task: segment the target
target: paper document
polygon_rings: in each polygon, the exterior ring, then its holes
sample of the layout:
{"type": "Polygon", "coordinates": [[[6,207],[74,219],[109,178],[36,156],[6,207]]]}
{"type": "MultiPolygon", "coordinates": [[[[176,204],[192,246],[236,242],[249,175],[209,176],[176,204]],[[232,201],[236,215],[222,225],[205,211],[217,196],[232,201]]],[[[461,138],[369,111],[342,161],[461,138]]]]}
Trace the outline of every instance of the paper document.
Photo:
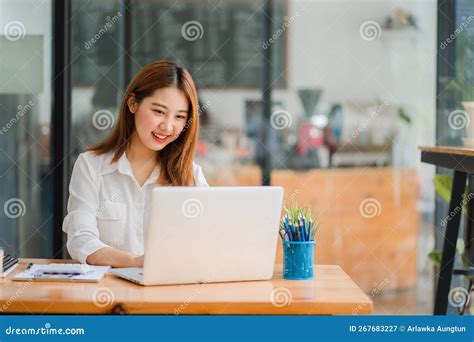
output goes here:
{"type": "Polygon", "coordinates": [[[89,266],[87,271],[83,274],[73,273],[53,273],[43,272],[43,267],[46,265],[42,265],[33,264],[29,268],[22,272],[20,272],[13,277],[12,280],[19,281],[60,281],[87,282],[99,282],[105,275],[105,273],[111,268],[108,266],[89,266]]]}

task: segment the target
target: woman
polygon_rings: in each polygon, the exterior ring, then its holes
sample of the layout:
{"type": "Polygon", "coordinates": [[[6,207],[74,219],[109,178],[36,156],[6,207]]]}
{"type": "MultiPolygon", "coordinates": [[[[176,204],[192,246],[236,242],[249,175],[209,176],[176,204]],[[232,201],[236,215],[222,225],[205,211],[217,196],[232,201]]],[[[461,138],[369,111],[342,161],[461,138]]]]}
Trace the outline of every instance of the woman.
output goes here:
{"type": "Polygon", "coordinates": [[[188,71],[169,61],[158,61],[147,65],[141,69],[128,86],[120,107],[118,123],[108,138],[79,156],[74,166],[69,191],[68,213],[63,224],[63,231],[67,233],[67,248],[71,256],[79,262],[97,265],[109,265],[115,267],[143,267],[143,261],[145,232],[143,228],[147,221],[151,190],[155,185],[176,186],[208,186],[200,167],[193,162],[199,126],[198,99],[194,83],[188,71]]]}

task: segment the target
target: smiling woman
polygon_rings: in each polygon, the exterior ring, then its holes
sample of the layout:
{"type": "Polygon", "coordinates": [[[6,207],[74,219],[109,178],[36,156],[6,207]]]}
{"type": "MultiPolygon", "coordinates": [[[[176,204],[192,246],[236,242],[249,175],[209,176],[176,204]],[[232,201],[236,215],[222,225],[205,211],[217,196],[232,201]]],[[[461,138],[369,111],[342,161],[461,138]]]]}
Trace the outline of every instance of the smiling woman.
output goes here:
{"type": "Polygon", "coordinates": [[[197,94],[194,83],[188,71],[169,61],[158,61],[147,65],[138,72],[127,88],[120,109],[118,125],[107,139],[89,149],[99,155],[105,153],[114,151],[114,157],[113,161],[117,161],[125,151],[130,151],[159,163],[162,171],[158,183],[164,185],[193,185],[192,165],[199,127],[197,94]],[[158,137],[154,135],[161,135],[163,139],[158,137]],[[168,145],[167,149],[163,148],[168,145]]]}
{"type": "Polygon", "coordinates": [[[137,73],[127,88],[121,103],[118,122],[113,132],[103,141],[79,156],[74,167],[69,192],[68,213],[64,221],[63,229],[67,234],[67,249],[74,259],[83,263],[121,267],[141,267],[143,263],[143,223],[147,221],[151,189],[156,185],[179,186],[208,186],[200,167],[193,162],[199,127],[197,92],[189,72],[172,61],[158,61],[147,65],[137,73]]]}

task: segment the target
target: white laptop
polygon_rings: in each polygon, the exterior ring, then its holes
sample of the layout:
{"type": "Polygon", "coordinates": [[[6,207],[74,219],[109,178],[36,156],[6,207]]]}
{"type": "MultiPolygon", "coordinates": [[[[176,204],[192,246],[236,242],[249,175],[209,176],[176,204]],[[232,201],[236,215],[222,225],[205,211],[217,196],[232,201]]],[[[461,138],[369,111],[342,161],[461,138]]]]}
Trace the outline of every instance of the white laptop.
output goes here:
{"type": "Polygon", "coordinates": [[[155,285],[260,280],[270,279],[273,274],[280,216],[282,207],[283,191],[282,187],[259,186],[257,187],[156,187],[152,193],[149,220],[145,229],[145,252],[143,268],[115,268],[110,271],[114,274],[142,285],[155,285]]]}

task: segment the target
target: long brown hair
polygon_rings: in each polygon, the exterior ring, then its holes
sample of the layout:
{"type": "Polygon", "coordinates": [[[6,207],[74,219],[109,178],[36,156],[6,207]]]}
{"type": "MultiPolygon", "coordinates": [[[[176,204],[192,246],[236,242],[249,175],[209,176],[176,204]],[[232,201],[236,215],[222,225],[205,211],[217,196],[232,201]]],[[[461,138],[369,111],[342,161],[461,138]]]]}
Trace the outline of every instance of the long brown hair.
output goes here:
{"type": "Polygon", "coordinates": [[[160,168],[160,175],[157,181],[160,185],[183,186],[194,185],[193,170],[193,163],[199,128],[198,102],[197,93],[193,79],[187,70],[171,61],[162,60],[150,63],[141,69],[129,83],[120,106],[118,122],[111,134],[103,141],[87,149],[98,155],[114,151],[113,163],[117,161],[131,144],[131,137],[135,130],[134,116],[130,111],[127,103],[130,97],[134,96],[138,104],[145,98],[151,96],[158,88],[175,87],[182,91],[189,103],[189,112],[185,126],[179,137],[168,145],[162,150],[157,152],[157,161],[160,168]]]}

